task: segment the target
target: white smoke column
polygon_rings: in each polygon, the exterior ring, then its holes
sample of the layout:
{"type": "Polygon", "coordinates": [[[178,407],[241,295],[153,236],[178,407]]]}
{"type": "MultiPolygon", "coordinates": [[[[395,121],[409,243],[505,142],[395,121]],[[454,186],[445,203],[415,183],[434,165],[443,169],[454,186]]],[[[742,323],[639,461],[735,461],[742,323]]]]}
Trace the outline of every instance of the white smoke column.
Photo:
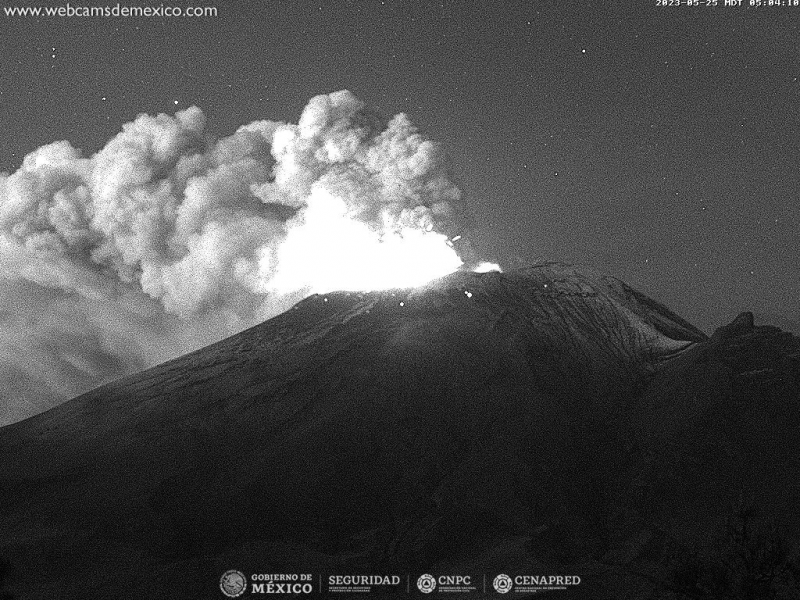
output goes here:
{"type": "Polygon", "coordinates": [[[49,144],[27,155],[17,172],[0,176],[0,281],[7,306],[0,320],[6,342],[0,348],[0,391],[7,406],[6,421],[38,411],[101,382],[141,368],[235,332],[278,313],[309,292],[339,289],[375,289],[416,285],[459,268],[462,262],[449,240],[459,232],[460,193],[448,178],[440,148],[421,136],[402,113],[384,123],[347,90],[311,99],[297,125],[257,121],[216,142],[208,138],[204,114],[196,106],[172,115],[139,116],[95,155],[87,158],[65,141],[49,144]],[[97,348],[81,355],[74,347],[97,348]],[[25,307],[36,307],[35,318],[25,307]]]}

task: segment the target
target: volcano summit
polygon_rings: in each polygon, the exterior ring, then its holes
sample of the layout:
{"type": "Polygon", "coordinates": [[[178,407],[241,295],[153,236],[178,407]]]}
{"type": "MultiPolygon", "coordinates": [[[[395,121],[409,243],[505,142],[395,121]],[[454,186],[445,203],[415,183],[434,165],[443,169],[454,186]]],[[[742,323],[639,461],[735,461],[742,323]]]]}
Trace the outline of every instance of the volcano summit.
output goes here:
{"type": "Polygon", "coordinates": [[[796,594],[796,547],[800,526],[800,441],[800,339],[771,326],[755,326],[747,312],[709,337],[664,307],[611,276],[549,262],[506,273],[457,272],[419,288],[365,293],[341,292],[311,296],[279,316],[208,347],[96,389],[40,415],[0,429],[0,558],[8,563],[7,590],[19,598],[219,598],[219,576],[233,567],[247,573],[506,573],[577,576],[581,584],[558,597],[604,598],[765,597],[746,593],[796,594]]]}

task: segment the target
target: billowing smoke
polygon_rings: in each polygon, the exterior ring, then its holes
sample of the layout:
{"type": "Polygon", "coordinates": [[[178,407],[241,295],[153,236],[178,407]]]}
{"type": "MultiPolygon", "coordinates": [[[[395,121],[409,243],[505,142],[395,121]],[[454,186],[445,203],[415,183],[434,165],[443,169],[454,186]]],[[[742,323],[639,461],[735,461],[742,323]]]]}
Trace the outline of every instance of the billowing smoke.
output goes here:
{"type": "Polygon", "coordinates": [[[233,135],[215,141],[205,132],[205,115],[196,106],[172,115],[140,116],[90,158],[64,141],[46,145],[29,154],[15,174],[0,174],[0,294],[2,298],[0,356],[0,424],[34,414],[104,381],[138,370],[235,332],[282,311],[309,292],[336,289],[374,289],[417,284],[457,269],[462,263],[449,240],[459,233],[460,192],[448,178],[440,149],[419,134],[404,114],[385,122],[348,91],[313,97],[296,125],[262,120],[239,128],[233,135]]]}

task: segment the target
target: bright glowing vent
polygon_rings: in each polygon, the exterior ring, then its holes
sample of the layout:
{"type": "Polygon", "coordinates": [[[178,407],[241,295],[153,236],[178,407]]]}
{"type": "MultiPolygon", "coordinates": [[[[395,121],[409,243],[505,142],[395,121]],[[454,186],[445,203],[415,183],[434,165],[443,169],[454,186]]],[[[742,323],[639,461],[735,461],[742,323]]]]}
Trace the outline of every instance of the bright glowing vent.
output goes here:
{"type": "Polygon", "coordinates": [[[418,286],[457,270],[463,263],[446,236],[431,230],[402,227],[382,233],[375,232],[369,225],[349,216],[345,202],[327,193],[317,193],[309,200],[302,225],[291,229],[278,251],[278,270],[269,285],[280,294],[303,289],[318,293],[336,290],[355,291],[367,291],[418,286]]]}

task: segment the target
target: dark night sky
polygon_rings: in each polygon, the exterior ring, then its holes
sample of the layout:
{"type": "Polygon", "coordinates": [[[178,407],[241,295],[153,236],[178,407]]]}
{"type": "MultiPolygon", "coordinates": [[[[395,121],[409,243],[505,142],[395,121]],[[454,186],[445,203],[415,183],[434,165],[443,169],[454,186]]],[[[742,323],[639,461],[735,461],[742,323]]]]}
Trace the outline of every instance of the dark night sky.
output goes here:
{"type": "Polygon", "coordinates": [[[541,258],[588,264],[620,278],[660,300],[707,331],[749,308],[777,325],[800,330],[800,223],[798,162],[800,113],[800,8],[743,8],[660,7],[652,0],[565,5],[561,2],[419,2],[379,1],[339,2],[230,0],[217,2],[217,18],[0,18],[3,69],[0,73],[0,170],[15,170],[24,155],[44,143],[64,138],[91,154],[139,113],[171,112],[195,103],[207,114],[212,133],[225,136],[249,121],[266,118],[295,122],[309,97],[346,87],[387,116],[406,111],[428,136],[442,143],[450,156],[453,177],[464,192],[473,224],[472,241],[483,254],[509,265],[541,258]]]}

